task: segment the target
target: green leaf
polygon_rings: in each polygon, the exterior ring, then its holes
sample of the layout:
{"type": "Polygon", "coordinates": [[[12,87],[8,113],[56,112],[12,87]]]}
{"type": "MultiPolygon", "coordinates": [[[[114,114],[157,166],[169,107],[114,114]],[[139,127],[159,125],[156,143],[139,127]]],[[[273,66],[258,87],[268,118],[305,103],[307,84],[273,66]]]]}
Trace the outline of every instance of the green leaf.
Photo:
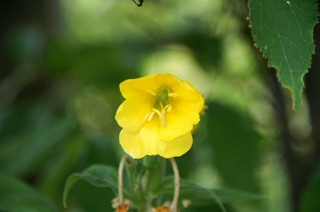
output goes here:
{"type": "Polygon", "coordinates": [[[115,192],[117,188],[117,170],[113,167],[102,165],[97,164],[89,167],[82,172],[73,174],[68,178],[66,183],[65,186],[63,196],[63,204],[66,209],[67,205],[67,197],[69,192],[76,182],[80,179],[82,179],[86,181],[92,185],[96,187],[103,188],[108,187],[112,189],[115,192]]]}
{"type": "Polygon", "coordinates": [[[310,67],[312,55],[315,49],[313,41],[313,29],[317,21],[318,12],[315,0],[249,0],[248,4],[249,10],[249,16],[252,27],[252,33],[256,44],[262,53],[268,60],[268,65],[278,70],[277,76],[282,85],[290,90],[293,95],[293,109],[299,109],[301,102],[301,94],[304,86],[303,79],[304,75],[310,67]]]}
{"type": "MultiPolygon", "coordinates": [[[[233,203],[247,201],[256,200],[261,198],[261,195],[253,194],[245,192],[235,190],[227,189],[208,189],[189,181],[180,179],[180,194],[179,198],[182,202],[182,204],[192,205],[197,206],[217,204],[219,205],[222,211],[226,211],[223,206],[223,203],[233,203]]],[[[161,193],[166,194],[172,195],[174,190],[173,177],[167,177],[162,188],[161,193]]]]}
{"type": "Polygon", "coordinates": [[[0,211],[23,211],[30,212],[35,211],[50,212],[55,211],[51,204],[42,196],[40,194],[18,179],[12,176],[0,173],[0,211]]]}

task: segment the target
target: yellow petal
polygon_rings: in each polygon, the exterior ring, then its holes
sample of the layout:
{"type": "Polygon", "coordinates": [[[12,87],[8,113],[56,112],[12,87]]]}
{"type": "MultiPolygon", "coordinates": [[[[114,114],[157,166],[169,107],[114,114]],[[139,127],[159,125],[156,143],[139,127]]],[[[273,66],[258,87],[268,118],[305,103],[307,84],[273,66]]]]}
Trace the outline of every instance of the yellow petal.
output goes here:
{"type": "Polygon", "coordinates": [[[169,141],[165,141],[160,139],[160,135],[159,134],[161,127],[158,121],[159,120],[154,120],[149,123],[143,127],[139,133],[139,136],[143,142],[144,146],[144,150],[145,150],[147,155],[159,155],[166,158],[175,157],[181,156],[181,155],[185,153],[191,148],[193,140],[192,137],[190,130],[189,132],[174,139],[169,141]]]}
{"type": "Polygon", "coordinates": [[[145,96],[136,96],[135,98],[131,98],[124,101],[119,107],[116,113],[115,119],[121,127],[126,129],[130,131],[137,131],[143,126],[146,115],[151,111],[152,107],[152,98],[151,96],[147,96],[143,95],[145,96]]]}
{"type": "Polygon", "coordinates": [[[162,87],[168,87],[172,92],[176,92],[180,93],[182,98],[190,99],[190,101],[194,101],[198,98],[199,94],[187,81],[183,81],[172,75],[167,73],[168,74],[154,74],[139,78],[126,80],[120,83],[120,90],[122,94],[126,99],[132,96],[137,95],[142,95],[146,93],[155,92],[162,87]]]}
{"type": "Polygon", "coordinates": [[[179,157],[180,156],[184,154],[188,151],[189,151],[192,145],[193,141],[193,139],[191,133],[188,133],[175,139],[171,141],[165,142],[167,145],[165,150],[161,152],[159,152],[159,155],[165,158],[179,157]]]}
{"type": "Polygon", "coordinates": [[[155,133],[157,127],[155,122],[151,121],[146,125],[142,128],[140,132],[132,132],[128,131],[124,128],[120,133],[119,140],[120,138],[120,143],[125,152],[131,156],[133,158],[141,158],[147,155],[157,155],[165,149],[167,145],[165,142],[161,142],[159,136],[155,133]],[[144,132],[142,134],[141,131],[142,131],[144,132]]]}
{"type": "Polygon", "coordinates": [[[201,94],[190,84],[186,81],[177,79],[174,83],[170,85],[171,87],[172,92],[176,93],[178,96],[178,97],[188,101],[198,101],[199,98],[202,98],[201,94]]]}
{"type": "Polygon", "coordinates": [[[160,151],[161,152],[166,148],[166,144],[165,142],[161,142],[159,134],[160,123],[157,117],[144,125],[141,129],[139,133],[139,136],[143,142],[145,150],[147,155],[158,155],[160,151]]]}
{"type": "Polygon", "coordinates": [[[120,143],[125,152],[133,158],[138,159],[143,157],[147,155],[159,155],[165,158],[178,157],[184,154],[191,148],[193,141],[191,133],[188,133],[175,139],[171,141],[160,141],[158,137],[150,136],[154,139],[148,140],[147,138],[143,138],[137,133],[130,132],[123,129],[120,133],[120,143]]]}
{"type": "Polygon", "coordinates": [[[120,85],[120,90],[123,96],[127,99],[133,97],[131,96],[136,96],[149,94],[152,92],[156,92],[158,88],[162,85],[162,81],[157,80],[158,76],[158,74],[154,74],[152,75],[151,75],[135,79],[131,79],[123,81],[120,85]]]}
{"type": "Polygon", "coordinates": [[[186,134],[188,132],[192,131],[194,125],[195,125],[200,121],[200,117],[199,113],[203,108],[204,103],[203,98],[199,98],[198,101],[193,102],[185,101],[179,101],[177,100],[173,102],[173,107],[171,111],[166,114],[166,120],[165,122],[166,124],[164,128],[160,128],[159,134],[161,138],[161,139],[166,141],[174,139],[179,136],[186,134]]]}
{"type": "Polygon", "coordinates": [[[119,136],[120,144],[124,151],[133,158],[138,159],[143,157],[146,155],[143,142],[140,138],[138,134],[139,133],[130,132],[123,129],[121,131],[119,136]]]}

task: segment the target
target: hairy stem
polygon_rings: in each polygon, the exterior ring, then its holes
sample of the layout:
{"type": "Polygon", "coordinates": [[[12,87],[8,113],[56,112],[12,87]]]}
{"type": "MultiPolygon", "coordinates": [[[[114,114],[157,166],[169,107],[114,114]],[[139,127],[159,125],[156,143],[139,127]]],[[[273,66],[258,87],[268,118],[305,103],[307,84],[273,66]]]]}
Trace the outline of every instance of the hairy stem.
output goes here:
{"type": "Polygon", "coordinates": [[[123,171],[126,159],[126,156],[123,156],[120,162],[119,168],[118,171],[118,193],[119,203],[120,205],[124,204],[123,191],[123,171]]]}
{"type": "Polygon", "coordinates": [[[177,207],[179,195],[180,184],[180,180],[178,167],[176,162],[174,158],[170,158],[170,162],[173,169],[174,177],[174,194],[172,202],[170,207],[170,211],[175,212],[177,211],[177,207]]]}

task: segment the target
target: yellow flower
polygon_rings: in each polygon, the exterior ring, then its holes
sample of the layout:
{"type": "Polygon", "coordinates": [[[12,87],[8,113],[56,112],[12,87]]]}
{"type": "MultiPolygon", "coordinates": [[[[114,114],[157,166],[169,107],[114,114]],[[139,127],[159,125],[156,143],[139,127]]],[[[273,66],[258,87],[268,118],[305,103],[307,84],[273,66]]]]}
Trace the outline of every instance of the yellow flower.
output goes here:
{"type": "Polygon", "coordinates": [[[115,117],[119,125],[123,128],[119,137],[120,143],[125,152],[134,158],[141,158],[147,155],[159,155],[165,158],[169,158],[183,155],[191,148],[193,140],[191,133],[193,128],[200,120],[199,112],[203,109],[204,103],[202,95],[191,86],[187,81],[181,80],[170,74],[155,74],[135,79],[130,79],[125,81],[120,84],[120,90],[125,100],[119,107],[115,117]]]}

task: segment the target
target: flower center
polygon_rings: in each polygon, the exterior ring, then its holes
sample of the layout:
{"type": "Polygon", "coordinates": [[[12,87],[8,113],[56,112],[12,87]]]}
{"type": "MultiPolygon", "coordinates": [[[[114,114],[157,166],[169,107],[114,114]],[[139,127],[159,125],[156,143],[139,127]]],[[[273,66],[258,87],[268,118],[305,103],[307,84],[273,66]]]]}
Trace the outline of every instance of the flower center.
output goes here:
{"type": "Polygon", "coordinates": [[[159,109],[161,110],[165,107],[171,103],[171,100],[169,96],[170,92],[171,91],[167,88],[159,88],[158,92],[156,94],[155,98],[153,100],[153,108],[159,109]]]}
{"type": "Polygon", "coordinates": [[[153,93],[154,97],[152,105],[152,110],[145,116],[145,120],[150,121],[152,120],[155,114],[158,115],[161,126],[164,128],[166,127],[166,121],[165,119],[166,113],[170,112],[172,109],[172,98],[177,96],[177,94],[176,93],[172,93],[171,90],[165,87],[162,87],[158,89],[157,93],[153,93]]]}

